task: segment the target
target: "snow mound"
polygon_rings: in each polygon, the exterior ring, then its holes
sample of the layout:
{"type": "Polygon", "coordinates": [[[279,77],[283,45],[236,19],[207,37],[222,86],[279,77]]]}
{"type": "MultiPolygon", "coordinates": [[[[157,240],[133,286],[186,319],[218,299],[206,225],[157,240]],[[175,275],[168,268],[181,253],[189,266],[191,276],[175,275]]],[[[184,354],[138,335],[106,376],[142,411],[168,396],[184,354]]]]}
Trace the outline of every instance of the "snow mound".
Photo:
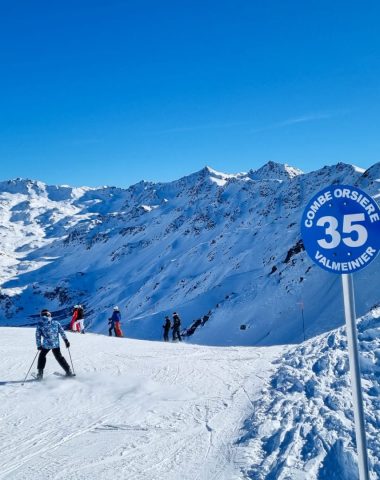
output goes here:
{"type": "MultiPolygon", "coordinates": [[[[349,366],[345,328],[339,329],[308,341],[301,346],[289,350],[280,361],[274,362],[276,370],[270,381],[270,387],[262,391],[261,398],[255,402],[253,415],[246,422],[246,433],[239,442],[245,447],[246,455],[252,459],[252,466],[246,471],[248,478],[256,480],[314,479],[323,480],[339,479],[346,480],[358,479],[349,366]]],[[[379,405],[380,383],[380,305],[375,307],[358,322],[361,357],[362,384],[364,395],[367,438],[373,479],[380,478],[379,405]]]]}

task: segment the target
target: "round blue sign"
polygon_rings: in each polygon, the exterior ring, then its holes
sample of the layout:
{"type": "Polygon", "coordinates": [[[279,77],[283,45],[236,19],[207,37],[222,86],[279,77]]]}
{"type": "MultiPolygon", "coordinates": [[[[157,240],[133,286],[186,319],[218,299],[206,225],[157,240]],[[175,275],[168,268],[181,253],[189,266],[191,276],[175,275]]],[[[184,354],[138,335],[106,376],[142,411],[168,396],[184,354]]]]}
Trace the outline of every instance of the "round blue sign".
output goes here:
{"type": "Polygon", "coordinates": [[[347,185],[332,185],[322,190],[313,197],[309,202],[303,213],[301,228],[301,235],[307,253],[316,264],[327,271],[337,274],[352,273],[366,267],[377,255],[380,249],[380,209],[375,200],[365,192],[355,187],[347,185]]]}

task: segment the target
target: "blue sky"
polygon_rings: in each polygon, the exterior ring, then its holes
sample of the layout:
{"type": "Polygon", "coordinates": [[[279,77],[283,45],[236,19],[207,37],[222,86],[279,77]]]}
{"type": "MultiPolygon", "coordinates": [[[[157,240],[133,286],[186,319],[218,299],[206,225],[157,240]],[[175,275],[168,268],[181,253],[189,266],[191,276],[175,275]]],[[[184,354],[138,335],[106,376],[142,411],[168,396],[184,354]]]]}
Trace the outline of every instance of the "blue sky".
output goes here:
{"type": "Polygon", "coordinates": [[[218,170],[232,172],[258,168],[269,160],[290,164],[307,171],[340,161],[367,167],[379,161],[380,63],[379,2],[271,0],[190,0],[112,0],[18,1],[4,0],[1,4],[0,27],[0,140],[1,178],[27,177],[40,179],[49,183],[67,183],[75,185],[128,185],[143,179],[157,181],[171,180],[209,165],[218,170]]]}

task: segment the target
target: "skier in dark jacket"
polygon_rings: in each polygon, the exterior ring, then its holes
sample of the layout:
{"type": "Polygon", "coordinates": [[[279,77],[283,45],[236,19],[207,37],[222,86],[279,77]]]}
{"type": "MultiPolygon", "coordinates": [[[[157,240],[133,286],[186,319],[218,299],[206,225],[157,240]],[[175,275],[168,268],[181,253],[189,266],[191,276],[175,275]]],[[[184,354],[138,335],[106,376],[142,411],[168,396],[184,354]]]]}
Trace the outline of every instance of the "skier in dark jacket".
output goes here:
{"type": "Polygon", "coordinates": [[[167,342],[169,341],[169,334],[171,326],[171,321],[169,316],[166,316],[165,319],[165,324],[163,325],[164,333],[164,341],[167,342]]]}
{"type": "Polygon", "coordinates": [[[43,379],[43,373],[46,363],[46,357],[50,350],[52,350],[53,354],[60,365],[65,371],[67,376],[71,376],[73,375],[69,366],[62,354],[60,350],[59,336],[60,334],[67,348],[69,348],[70,344],[62,327],[57,320],[53,320],[50,312],[46,309],[41,311],[41,319],[38,323],[36,330],[36,338],[37,348],[40,352],[37,367],[38,370],[37,379],[43,379]],[[41,336],[43,339],[41,342],[41,336]]]}
{"type": "Polygon", "coordinates": [[[112,329],[114,332],[116,337],[123,337],[123,332],[122,332],[120,324],[121,320],[121,314],[119,308],[120,307],[115,306],[113,310],[113,314],[109,320],[109,336],[112,336],[112,329]]]}
{"type": "Polygon", "coordinates": [[[177,337],[179,341],[182,341],[181,337],[180,332],[181,321],[179,316],[175,311],[173,314],[173,328],[172,326],[173,332],[173,341],[175,341],[177,337]]]}

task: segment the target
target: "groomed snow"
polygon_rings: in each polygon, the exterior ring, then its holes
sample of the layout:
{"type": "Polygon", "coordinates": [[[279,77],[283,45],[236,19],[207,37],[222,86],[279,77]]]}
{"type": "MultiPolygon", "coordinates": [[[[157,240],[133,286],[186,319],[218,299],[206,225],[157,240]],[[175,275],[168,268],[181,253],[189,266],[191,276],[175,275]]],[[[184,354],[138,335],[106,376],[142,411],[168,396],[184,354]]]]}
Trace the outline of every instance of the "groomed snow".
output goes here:
{"type": "MultiPolygon", "coordinates": [[[[53,374],[60,369],[50,353],[44,383],[30,381],[21,386],[22,380],[35,352],[33,328],[0,328],[0,406],[0,479],[67,479],[196,480],[358,480],[357,462],[347,348],[344,327],[308,340],[299,346],[271,347],[212,347],[111,338],[93,334],[69,334],[77,377],[69,380],[53,374]]],[[[371,480],[379,479],[380,441],[379,393],[380,389],[380,304],[376,304],[358,322],[362,377],[371,480]]]]}
{"type": "MultiPolygon", "coordinates": [[[[59,480],[101,479],[156,480],[235,480],[245,478],[241,468],[246,466],[238,454],[243,424],[271,373],[271,362],[282,353],[282,347],[260,348],[222,348],[110,338],[93,334],[69,334],[72,355],[77,374],[76,379],[64,379],[52,373],[61,370],[50,352],[46,369],[46,379],[41,383],[30,381],[21,386],[21,382],[35,353],[34,329],[0,328],[1,376],[0,394],[1,414],[0,445],[0,478],[16,480],[41,478],[59,480]]],[[[68,358],[68,351],[62,347],[63,354],[68,358]]]]}

